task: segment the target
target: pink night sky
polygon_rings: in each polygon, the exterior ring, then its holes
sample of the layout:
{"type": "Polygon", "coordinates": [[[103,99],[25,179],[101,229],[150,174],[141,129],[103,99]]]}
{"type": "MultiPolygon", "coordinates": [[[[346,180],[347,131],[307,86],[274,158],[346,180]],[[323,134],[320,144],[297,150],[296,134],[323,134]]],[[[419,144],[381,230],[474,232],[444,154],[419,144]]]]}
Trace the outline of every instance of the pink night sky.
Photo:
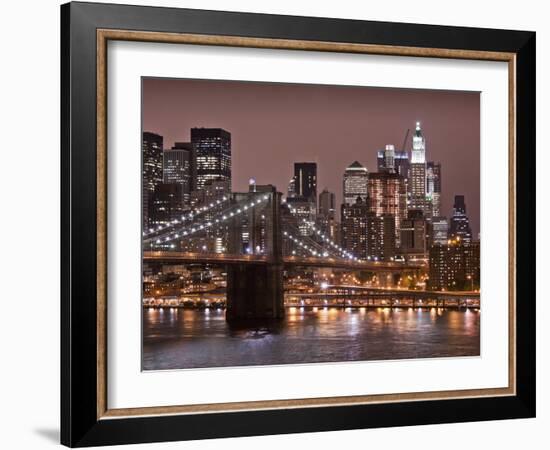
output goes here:
{"type": "Polygon", "coordinates": [[[426,141],[426,159],[442,163],[442,214],[451,217],[454,194],[465,194],[467,211],[475,238],[479,230],[480,202],[480,97],[478,92],[446,91],[314,85],[178,79],[143,78],[143,130],[158,133],[164,137],[164,148],[171,148],[175,141],[186,142],[190,140],[190,128],[195,127],[223,128],[232,134],[232,179],[234,191],[247,191],[249,178],[254,177],[258,184],[273,184],[285,195],[295,162],[308,161],[316,162],[318,169],[318,194],[325,188],[336,194],[338,209],[342,199],[342,176],[346,167],[357,160],[371,172],[377,172],[376,153],[387,144],[394,144],[397,150],[402,147],[406,131],[411,128],[406,148],[410,150],[415,121],[420,121],[426,141]]]}

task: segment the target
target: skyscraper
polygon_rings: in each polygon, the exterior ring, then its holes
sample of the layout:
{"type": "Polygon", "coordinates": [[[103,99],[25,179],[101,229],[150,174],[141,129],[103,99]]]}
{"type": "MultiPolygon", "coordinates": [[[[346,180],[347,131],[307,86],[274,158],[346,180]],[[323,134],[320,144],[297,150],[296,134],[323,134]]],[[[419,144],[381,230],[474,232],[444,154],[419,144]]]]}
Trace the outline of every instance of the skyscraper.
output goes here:
{"type": "Polygon", "coordinates": [[[429,161],[426,167],[426,196],[431,205],[431,216],[439,216],[441,212],[441,163],[429,161]]]}
{"type": "Polygon", "coordinates": [[[434,216],[428,224],[429,225],[428,240],[428,247],[437,244],[446,244],[448,239],[448,222],[446,217],[438,216],[439,217],[434,216]]]}
{"type": "Polygon", "coordinates": [[[389,144],[385,146],[384,155],[384,166],[385,170],[391,173],[395,173],[395,149],[394,145],[389,144]]]}
{"type": "Polygon", "coordinates": [[[295,181],[294,177],[292,177],[289,182],[287,190],[287,197],[292,198],[290,197],[295,197],[296,195],[295,181]]]}
{"type": "Polygon", "coordinates": [[[336,240],[338,232],[338,226],[336,223],[336,207],[335,194],[325,189],[319,194],[317,222],[317,226],[323,234],[328,235],[332,240],[336,240]]]}
{"type": "Polygon", "coordinates": [[[298,162],[294,164],[294,182],[295,196],[317,203],[317,164],[313,162],[298,162]]]}
{"type": "Polygon", "coordinates": [[[406,202],[407,198],[405,179],[396,173],[382,172],[384,173],[371,173],[369,177],[368,186],[368,194],[370,210],[377,216],[392,215],[395,222],[395,237],[398,244],[400,236],[398,234],[401,225],[401,221],[406,218],[407,206],[406,202]]]}
{"type": "Polygon", "coordinates": [[[471,242],[467,242],[456,240],[450,240],[446,245],[436,244],[430,248],[429,257],[429,285],[430,289],[441,290],[441,289],[452,290],[471,290],[479,287],[480,277],[480,248],[479,241],[471,242]]]}
{"type": "Polygon", "coordinates": [[[367,168],[361,165],[358,161],[354,161],[345,171],[343,177],[343,189],[344,203],[351,205],[355,203],[359,196],[365,203],[368,193],[368,172],[367,168]]]}
{"type": "Polygon", "coordinates": [[[386,160],[386,149],[377,151],[377,164],[378,172],[394,171],[400,175],[408,181],[410,174],[410,162],[408,153],[404,150],[393,150],[393,166],[390,168],[386,167],[389,165],[386,160]]]}
{"type": "Polygon", "coordinates": [[[223,129],[217,128],[191,128],[191,142],[195,160],[193,177],[194,189],[199,190],[203,190],[205,185],[213,181],[228,181],[231,185],[231,134],[223,129]]]}
{"type": "Polygon", "coordinates": [[[157,134],[149,132],[143,132],[142,143],[142,209],[143,227],[150,227],[150,222],[149,206],[151,199],[156,187],[163,182],[163,137],[157,134]]]}
{"type": "Polygon", "coordinates": [[[180,219],[184,212],[184,189],[182,184],[178,183],[173,183],[167,184],[161,183],[156,186],[150,198],[149,206],[150,218],[150,226],[167,225],[176,219],[180,219]]]}
{"type": "Polygon", "coordinates": [[[367,258],[367,218],[369,214],[369,208],[367,203],[358,195],[355,203],[351,204],[347,203],[342,204],[341,209],[341,244],[343,248],[354,256],[360,258],[367,258]]]}
{"type": "Polygon", "coordinates": [[[370,211],[366,216],[367,224],[367,237],[366,241],[367,247],[367,258],[375,259],[388,259],[395,256],[396,245],[395,232],[395,223],[394,216],[390,214],[379,216],[370,211]]]}
{"type": "Polygon", "coordinates": [[[298,228],[301,235],[308,236],[313,233],[313,226],[316,220],[316,205],[312,199],[306,198],[299,196],[287,198],[287,203],[293,215],[296,219],[298,228]]]}
{"type": "Polygon", "coordinates": [[[182,185],[184,200],[187,204],[188,203],[191,190],[192,190],[192,173],[191,158],[192,152],[190,143],[176,143],[172,149],[163,151],[163,183],[168,184],[174,183],[182,185]]]}
{"type": "Polygon", "coordinates": [[[324,217],[327,219],[333,220],[335,217],[335,193],[329,192],[326,188],[319,195],[319,216],[324,217]]]}
{"type": "Polygon", "coordinates": [[[424,137],[419,122],[417,122],[415,132],[413,136],[411,157],[409,185],[410,193],[410,209],[421,209],[427,217],[431,215],[431,205],[427,198],[426,179],[426,146],[424,137]]]}
{"type": "Polygon", "coordinates": [[[421,210],[408,210],[408,217],[401,222],[400,235],[400,251],[405,255],[417,257],[425,257],[427,248],[427,223],[421,210]]]}
{"type": "Polygon", "coordinates": [[[466,207],[464,195],[455,195],[455,198],[453,208],[453,216],[451,217],[450,230],[450,236],[453,240],[457,238],[463,241],[471,241],[472,235],[468,217],[466,214],[466,207]]]}

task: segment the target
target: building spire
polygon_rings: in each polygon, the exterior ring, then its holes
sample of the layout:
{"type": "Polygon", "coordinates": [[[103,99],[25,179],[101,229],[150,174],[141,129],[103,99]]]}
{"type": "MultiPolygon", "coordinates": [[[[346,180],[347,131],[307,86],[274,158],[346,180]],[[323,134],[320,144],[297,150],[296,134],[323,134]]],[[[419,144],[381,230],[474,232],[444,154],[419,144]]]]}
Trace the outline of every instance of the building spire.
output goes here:
{"type": "Polygon", "coordinates": [[[416,125],[415,136],[419,137],[422,136],[422,132],[420,124],[419,120],[418,122],[417,120],[416,125]]]}

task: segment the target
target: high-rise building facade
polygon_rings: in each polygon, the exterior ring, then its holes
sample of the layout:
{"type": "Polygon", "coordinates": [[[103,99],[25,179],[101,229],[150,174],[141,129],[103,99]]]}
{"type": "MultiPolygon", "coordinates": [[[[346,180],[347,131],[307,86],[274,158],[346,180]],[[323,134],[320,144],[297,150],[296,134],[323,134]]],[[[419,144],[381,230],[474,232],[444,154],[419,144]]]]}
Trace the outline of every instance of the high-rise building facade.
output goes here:
{"type": "Polygon", "coordinates": [[[292,177],[289,182],[287,190],[287,197],[291,198],[296,196],[296,190],[295,181],[294,177],[292,177]]]}
{"type": "Polygon", "coordinates": [[[175,183],[168,184],[160,183],[155,188],[149,202],[150,223],[150,227],[165,226],[176,220],[180,220],[185,211],[184,192],[183,184],[175,183]]]}
{"type": "Polygon", "coordinates": [[[313,227],[315,223],[317,214],[316,213],[316,205],[312,199],[306,198],[299,196],[294,196],[296,197],[287,198],[287,204],[296,220],[300,235],[305,236],[310,236],[313,232],[313,227]]]}
{"type": "Polygon", "coordinates": [[[464,195],[455,195],[453,210],[453,216],[451,217],[450,230],[450,237],[454,239],[458,238],[463,241],[470,241],[472,238],[472,234],[468,217],[466,213],[466,207],[464,195]]]}
{"type": "Polygon", "coordinates": [[[431,205],[427,197],[427,188],[426,142],[419,122],[417,122],[415,131],[413,135],[410,170],[409,188],[410,192],[410,209],[421,209],[427,217],[431,216],[431,205]]]}
{"type": "Polygon", "coordinates": [[[442,216],[434,216],[428,223],[428,248],[435,244],[441,244],[443,245],[447,243],[448,239],[449,228],[447,218],[442,216]]]}
{"type": "Polygon", "coordinates": [[[319,216],[332,220],[335,218],[335,193],[330,192],[325,188],[319,195],[319,204],[318,208],[319,212],[319,216]]]}
{"type": "Polygon", "coordinates": [[[386,149],[377,151],[377,167],[379,172],[393,171],[400,175],[408,181],[410,174],[410,161],[409,157],[408,152],[394,149],[393,154],[393,163],[392,167],[388,167],[390,164],[386,160],[386,149]]]}
{"type": "Polygon", "coordinates": [[[163,179],[163,137],[157,134],[149,132],[143,132],[142,141],[142,209],[143,227],[150,227],[150,221],[149,206],[151,199],[156,187],[162,183],[163,179]]]}
{"type": "Polygon", "coordinates": [[[191,128],[191,141],[195,162],[193,165],[193,172],[192,176],[194,185],[194,190],[203,190],[205,186],[213,181],[228,181],[231,186],[231,134],[225,130],[218,128],[191,128]]]}
{"type": "Polygon", "coordinates": [[[393,215],[389,214],[378,216],[370,210],[366,216],[367,226],[367,235],[366,239],[367,251],[367,258],[377,260],[382,259],[389,259],[395,256],[396,250],[396,239],[395,220],[393,215]]]}
{"type": "Polygon", "coordinates": [[[186,205],[189,201],[189,197],[192,189],[192,164],[191,160],[192,152],[190,143],[178,143],[179,148],[175,146],[172,149],[163,151],[163,183],[168,184],[176,183],[182,185],[186,205]],[[182,144],[188,144],[184,147],[182,144]]]}
{"type": "Polygon", "coordinates": [[[407,197],[405,179],[396,173],[385,172],[381,173],[370,173],[368,184],[368,197],[370,210],[378,216],[390,215],[394,218],[395,224],[395,238],[398,245],[400,238],[398,234],[401,225],[401,221],[406,218],[407,210],[407,197]]]}
{"type": "MultiPolygon", "coordinates": [[[[318,211],[316,222],[317,227],[323,235],[329,236],[334,241],[338,242],[338,225],[336,222],[336,205],[335,194],[325,189],[319,194],[318,211]]],[[[322,244],[322,240],[318,234],[316,237],[317,240],[321,239],[319,243],[322,244]]]]}
{"type": "Polygon", "coordinates": [[[426,257],[427,245],[427,222],[421,210],[409,210],[407,218],[401,222],[400,235],[400,252],[404,255],[411,257],[422,258],[426,257]]]}
{"type": "Polygon", "coordinates": [[[355,257],[363,259],[367,257],[367,220],[369,213],[369,208],[367,203],[358,195],[356,202],[352,204],[344,203],[341,207],[341,244],[344,249],[355,257]]]}
{"type": "Polygon", "coordinates": [[[357,161],[356,161],[346,168],[343,177],[343,190],[344,204],[353,205],[359,196],[366,203],[368,192],[368,180],[369,176],[367,168],[363,166],[357,161]]]}
{"type": "Polygon", "coordinates": [[[465,242],[458,239],[448,241],[446,245],[436,244],[430,248],[429,255],[429,283],[430,289],[439,290],[472,290],[479,287],[480,277],[480,248],[479,241],[471,242],[465,242]]]}
{"type": "Polygon", "coordinates": [[[294,184],[295,196],[312,201],[316,204],[317,200],[317,164],[313,162],[298,162],[294,164],[294,184]]]}
{"type": "Polygon", "coordinates": [[[426,196],[431,205],[431,216],[440,216],[441,212],[441,163],[429,161],[426,166],[426,196]]]}

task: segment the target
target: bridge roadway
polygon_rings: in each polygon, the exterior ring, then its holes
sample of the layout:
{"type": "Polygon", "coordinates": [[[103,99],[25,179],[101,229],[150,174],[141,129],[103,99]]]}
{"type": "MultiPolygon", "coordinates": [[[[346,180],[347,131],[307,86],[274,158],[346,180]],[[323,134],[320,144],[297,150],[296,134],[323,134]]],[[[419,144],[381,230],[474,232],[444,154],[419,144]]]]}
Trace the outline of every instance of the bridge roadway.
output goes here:
{"type": "Polygon", "coordinates": [[[311,293],[289,290],[285,290],[285,295],[301,298],[313,298],[318,297],[322,298],[355,297],[386,297],[390,296],[395,297],[427,297],[450,298],[460,298],[479,299],[480,295],[479,291],[447,291],[419,290],[365,286],[343,285],[328,285],[325,292],[317,292],[311,293]],[[344,292],[333,292],[335,289],[344,292]]]}
{"type": "MultiPolygon", "coordinates": [[[[254,255],[236,255],[213,253],[191,252],[144,251],[142,259],[146,262],[152,262],[180,264],[198,263],[232,265],[255,264],[271,264],[275,262],[268,256],[254,255]]],[[[401,269],[417,270],[426,267],[416,263],[414,264],[408,263],[385,261],[360,261],[348,260],[343,258],[321,257],[307,257],[285,256],[283,262],[285,266],[293,266],[308,267],[353,269],[373,271],[395,271],[401,269]]]]}

